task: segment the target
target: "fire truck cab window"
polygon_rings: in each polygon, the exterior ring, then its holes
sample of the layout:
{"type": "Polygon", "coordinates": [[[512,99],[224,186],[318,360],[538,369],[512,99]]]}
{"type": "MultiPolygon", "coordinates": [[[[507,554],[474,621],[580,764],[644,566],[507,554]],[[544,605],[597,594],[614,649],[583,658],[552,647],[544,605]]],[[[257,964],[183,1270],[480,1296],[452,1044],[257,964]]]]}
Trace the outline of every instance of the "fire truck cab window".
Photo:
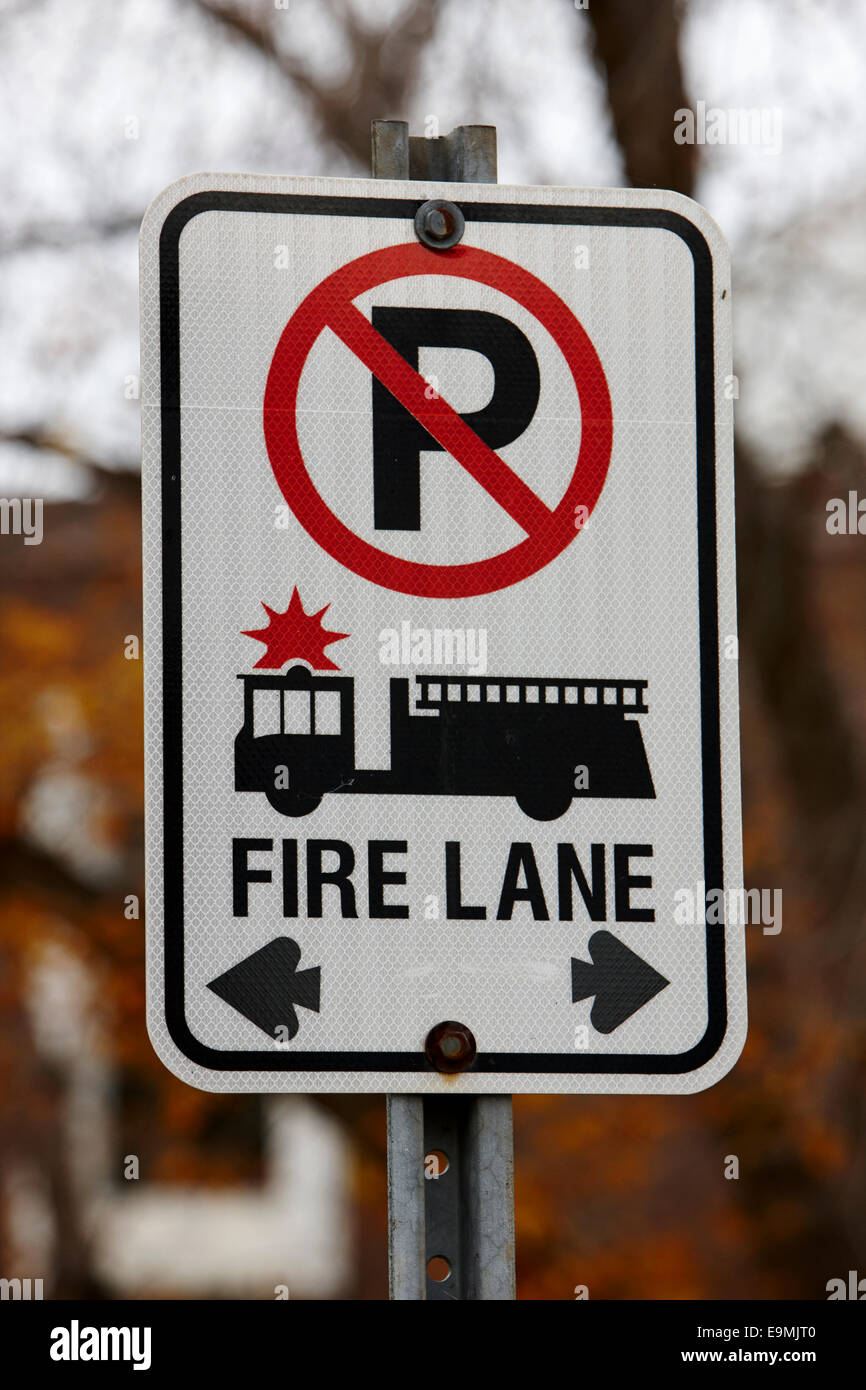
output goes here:
{"type": "Polygon", "coordinates": [[[338,691],[317,691],[315,695],[315,734],[336,735],[340,733],[340,695],[338,691]]]}
{"type": "Polygon", "coordinates": [[[279,735],[281,731],[280,722],[280,691],[276,689],[255,689],[253,693],[253,733],[255,737],[279,735]]]}
{"type": "Polygon", "coordinates": [[[311,699],[309,691],[299,690],[286,690],[283,696],[283,732],[288,735],[307,735],[311,733],[311,699]]]}

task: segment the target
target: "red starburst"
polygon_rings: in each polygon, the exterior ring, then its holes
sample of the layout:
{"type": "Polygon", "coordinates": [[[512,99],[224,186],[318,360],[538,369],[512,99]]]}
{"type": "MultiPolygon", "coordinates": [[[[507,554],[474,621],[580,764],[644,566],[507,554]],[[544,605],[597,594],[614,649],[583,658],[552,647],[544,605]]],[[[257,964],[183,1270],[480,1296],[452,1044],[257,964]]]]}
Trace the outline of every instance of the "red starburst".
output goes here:
{"type": "Polygon", "coordinates": [[[267,645],[265,653],[255,664],[255,669],[279,669],[290,660],[302,660],[315,670],[340,670],[338,666],[325,655],[324,648],[336,641],[345,639],[349,634],[327,631],[320,621],[330,606],[330,603],[315,614],[305,615],[298,592],[295,586],[287,611],[280,613],[261,603],[270,620],[268,626],[262,629],[245,631],[243,635],[247,635],[267,645]]]}

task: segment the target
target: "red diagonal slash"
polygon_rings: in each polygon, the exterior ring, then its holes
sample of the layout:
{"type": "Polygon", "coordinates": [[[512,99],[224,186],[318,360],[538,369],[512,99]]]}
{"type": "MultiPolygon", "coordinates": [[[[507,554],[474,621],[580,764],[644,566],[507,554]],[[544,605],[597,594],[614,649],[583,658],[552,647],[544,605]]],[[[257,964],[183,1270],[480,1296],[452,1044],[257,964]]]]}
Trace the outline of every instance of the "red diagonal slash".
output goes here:
{"type": "Polygon", "coordinates": [[[328,325],[365,366],[385,387],[490,495],[529,536],[551,521],[552,512],[527,485],[478,435],[443,398],[428,399],[429,384],[372,325],[353,303],[329,305],[328,325]]]}
{"type": "Polygon", "coordinates": [[[578,506],[590,515],[605,483],[611,456],[613,424],[610,395],[601,362],[585,330],[564,301],[528,270],[494,253],[464,245],[440,254],[411,241],[369,252],[339,267],[316,285],[295,310],[281,334],[268,373],[263,404],[263,424],[268,455],[283,496],[308,535],[337,562],[369,582],[394,592],[429,598],[467,597],[500,591],[539,572],[573,543],[580,530],[575,523],[578,506]],[[525,535],[502,553],[459,564],[424,563],[403,558],[373,545],[351,530],[328,506],[313,481],[298,438],[298,395],[302,374],[315,343],[326,326],[520,526],[525,535]],[[387,282],[428,275],[455,277],[499,291],[527,309],[556,342],[571,372],[580,407],[580,443],[574,470],[556,509],[550,511],[532,491],[444,400],[428,401],[424,379],[375,329],[353,303],[360,295],[387,282]]]}

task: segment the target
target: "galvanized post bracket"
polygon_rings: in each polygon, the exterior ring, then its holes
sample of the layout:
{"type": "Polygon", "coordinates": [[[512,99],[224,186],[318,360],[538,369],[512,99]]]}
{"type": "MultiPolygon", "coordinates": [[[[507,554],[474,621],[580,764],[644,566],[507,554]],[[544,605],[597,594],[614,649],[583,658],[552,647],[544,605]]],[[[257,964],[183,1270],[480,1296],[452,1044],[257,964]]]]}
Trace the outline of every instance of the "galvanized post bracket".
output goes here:
{"type": "Polygon", "coordinates": [[[377,178],[492,183],[497,182],[497,144],[495,127],[483,125],[458,126],[446,136],[410,136],[407,121],[375,120],[372,124],[372,173],[377,178]]]}

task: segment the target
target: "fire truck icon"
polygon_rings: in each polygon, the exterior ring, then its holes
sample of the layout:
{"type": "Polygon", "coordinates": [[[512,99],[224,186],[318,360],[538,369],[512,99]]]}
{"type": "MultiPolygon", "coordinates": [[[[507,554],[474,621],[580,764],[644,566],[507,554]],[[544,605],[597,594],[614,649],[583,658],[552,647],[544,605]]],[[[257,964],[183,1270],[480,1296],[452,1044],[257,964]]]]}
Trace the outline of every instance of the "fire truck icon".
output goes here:
{"type": "Polygon", "coordinates": [[[244,722],[235,742],[235,790],[264,793],[273,807],[283,815],[298,817],[314,811],[326,794],[513,796],[527,817],[551,821],[566,813],[574,797],[615,798],[654,798],[655,792],[637,716],[646,713],[646,681],[417,675],[414,710],[410,710],[410,681],[401,677],[390,679],[390,769],[363,769],[355,767],[354,678],[316,675],[298,664],[283,675],[240,675],[244,685],[244,722]]]}

